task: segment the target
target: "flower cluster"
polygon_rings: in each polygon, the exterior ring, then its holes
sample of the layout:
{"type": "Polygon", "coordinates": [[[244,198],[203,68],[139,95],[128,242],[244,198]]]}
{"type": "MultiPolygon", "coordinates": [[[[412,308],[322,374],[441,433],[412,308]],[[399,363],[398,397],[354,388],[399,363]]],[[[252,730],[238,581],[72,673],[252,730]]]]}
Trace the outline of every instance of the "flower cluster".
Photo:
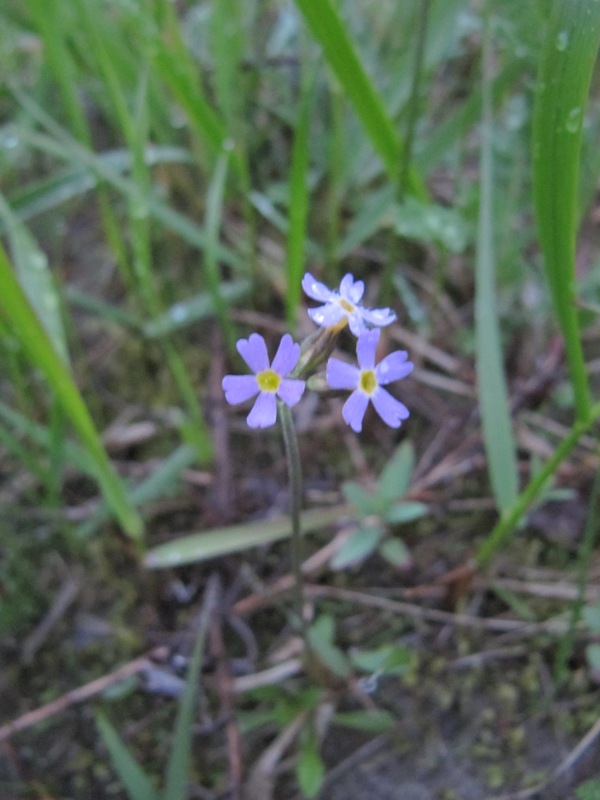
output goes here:
{"type": "Polygon", "coordinates": [[[302,347],[294,342],[288,333],[283,336],[271,363],[263,337],[256,333],[237,342],[237,348],[253,375],[225,375],[222,384],[228,403],[238,404],[258,395],[247,419],[249,427],[269,427],[277,421],[277,399],[291,407],[300,400],[307,383],[300,376],[306,368],[329,354],[336,334],[347,325],[357,339],[357,366],[329,356],[326,368],[326,377],[329,388],[352,391],[343,408],[343,418],[355,432],[361,432],[364,414],[370,402],[384,422],[391,427],[398,428],[409,415],[409,410],[383,387],[408,375],[414,369],[405,351],[395,351],[376,364],[376,351],[380,336],[380,328],[391,324],[397,317],[390,308],[366,309],[360,304],[364,291],[364,284],[346,273],[337,291],[330,289],[307,272],[302,281],[304,292],[322,305],[307,312],[323,333],[312,337],[302,347]]]}

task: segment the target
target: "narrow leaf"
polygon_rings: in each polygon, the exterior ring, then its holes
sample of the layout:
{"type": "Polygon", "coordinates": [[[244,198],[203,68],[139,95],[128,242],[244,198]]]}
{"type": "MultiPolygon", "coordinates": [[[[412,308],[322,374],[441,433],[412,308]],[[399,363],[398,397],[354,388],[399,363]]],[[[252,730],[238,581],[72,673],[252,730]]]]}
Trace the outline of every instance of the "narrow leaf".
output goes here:
{"type": "Polygon", "coordinates": [[[104,714],[97,712],[96,717],[96,725],[110,756],[113,765],[131,800],[155,800],[157,794],[149,778],[134,758],[112,725],[104,714]]]}
{"type": "MultiPolygon", "coordinates": [[[[321,46],[328,63],[352,104],[361,123],[369,137],[375,149],[382,159],[391,178],[396,181],[398,177],[402,144],[394,123],[389,116],[380,97],[367,74],[352,42],[334,5],[331,0],[295,0],[296,4],[303,16],[313,36],[321,46]]],[[[411,170],[409,180],[409,191],[422,198],[427,196],[422,181],[415,170],[411,170]]]]}
{"type": "Polygon", "coordinates": [[[576,237],[580,214],[578,206],[579,168],[583,121],[592,72],[600,40],[600,4],[595,0],[557,0],[553,6],[547,30],[538,79],[533,121],[533,179],[534,201],[540,245],[543,253],[546,273],[555,309],[565,340],[567,357],[575,398],[576,415],[581,421],[588,418],[590,407],[589,387],[581,344],[575,296],[575,259],[576,237]]]}
{"type": "Polygon", "coordinates": [[[311,798],[315,797],[319,792],[323,783],[325,772],[325,766],[319,751],[317,739],[311,731],[311,735],[305,737],[301,745],[296,771],[299,786],[304,797],[311,798]]]}
{"type": "Polygon", "coordinates": [[[0,246],[0,312],[11,326],[33,365],[42,372],[59,399],[68,418],[79,434],[93,462],[96,476],[108,503],[128,534],[138,540],[142,535],[143,523],[126,494],[123,484],[114,470],[103,447],[88,410],[74,382],[70,372],[50,342],[42,325],[12,271],[4,250],[0,246]]]}
{"type": "Polygon", "coordinates": [[[384,733],[394,727],[395,723],[395,719],[391,713],[382,709],[369,709],[360,711],[340,712],[335,715],[333,721],[337,726],[373,733],[384,733]]]}
{"type": "Polygon", "coordinates": [[[0,193],[0,219],[4,221],[11,246],[12,257],[19,281],[56,351],[64,362],[68,362],[66,338],[60,313],[59,296],[49,269],[48,259],[26,227],[16,219],[4,198],[0,193]]]}
{"type": "Polygon", "coordinates": [[[202,610],[200,614],[196,639],[189,666],[185,689],[179,701],[172,748],[167,766],[164,792],[162,796],[163,800],[188,800],[187,783],[191,758],[191,747],[193,732],[193,722],[197,709],[197,701],[204,647],[208,626],[215,612],[217,585],[212,579],[208,585],[202,610]]]}
{"type": "Polygon", "coordinates": [[[403,442],[396,450],[381,472],[377,488],[377,495],[387,505],[404,496],[409,486],[414,466],[414,455],[412,446],[410,442],[403,442]]]}
{"type": "Polygon", "coordinates": [[[515,502],[518,491],[517,467],[508,396],[503,367],[501,342],[496,303],[495,262],[493,235],[494,212],[493,207],[493,124],[491,108],[489,62],[489,32],[486,24],[484,34],[483,73],[483,112],[481,129],[480,192],[476,263],[476,286],[475,307],[478,392],[485,448],[489,467],[490,479],[498,508],[504,512],[515,502]]]}
{"type": "Polygon", "coordinates": [[[340,569],[361,562],[371,554],[377,546],[383,534],[382,528],[378,525],[360,527],[350,535],[335,554],[331,561],[331,566],[335,569],[340,569]]]}
{"type": "MultiPolygon", "coordinates": [[[[291,521],[287,515],[273,519],[215,529],[208,532],[191,534],[158,546],[146,554],[144,562],[147,568],[162,568],[178,566],[189,563],[193,563],[259,546],[267,545],[291,536],[291,521]]],[[[321,528],[348,514],[349,510],[348,506],[344,505],[322,510],[317,509],[304,512],[302,516],[302,528],[304,533],[321,528]]]]}
{"type": "Polygon", "coordinates": [[[307,219],[309,194],[308,185],[310,115],[315,84],[315,73],[307,80],[301,96],[295,130],[290,173],[289,198],[289,232],[287,246],[287,274],[286,313],[288,325],[293,329],[296,324],[296,315],[300,299],[301,280],[304,269],[307,219]]]}

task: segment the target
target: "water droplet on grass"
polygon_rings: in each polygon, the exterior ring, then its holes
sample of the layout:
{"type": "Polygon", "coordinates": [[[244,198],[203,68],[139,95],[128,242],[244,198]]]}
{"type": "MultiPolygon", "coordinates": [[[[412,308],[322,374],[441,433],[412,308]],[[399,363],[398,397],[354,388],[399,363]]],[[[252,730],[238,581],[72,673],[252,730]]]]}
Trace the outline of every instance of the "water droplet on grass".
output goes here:
{"type": "Polygon", "coordinates": [[[565,125],[565,129],[570,133],[577,133],[581,126],[582,118],[581,107],[574,107],[569,113],[566,120],[565,125]]]}
{"type": "Polygon", "coordinates": [[[6,149],[12,149],[17,147],[19,143],[19,139],[17,135],[11,132],[7,132],[2,138],[1,142],[3,147],[6,149]]]}
{"type": "Polygon", "coordinates": [[[568,31],[564,30],[558,33],[556,42],[556,46],[557,50],[561,52],[565,51],[568,45],[569,41],[569,35],[568,31]]]}
{"type": "Polygon", "coordinates": [[[176,304],[171,308],[170,313],[171,318],[174,322],[179,323],[184,322],[188,316],[188,312],[186,308],[183,304],[176,304]]]}

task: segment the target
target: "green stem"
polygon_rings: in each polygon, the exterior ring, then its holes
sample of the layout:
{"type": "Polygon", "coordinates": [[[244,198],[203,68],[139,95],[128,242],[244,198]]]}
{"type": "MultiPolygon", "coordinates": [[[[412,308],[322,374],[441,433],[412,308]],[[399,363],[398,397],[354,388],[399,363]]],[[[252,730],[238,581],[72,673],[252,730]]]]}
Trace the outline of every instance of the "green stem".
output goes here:
{"type": "Polygon", "coordinates": [[[297,436],[290,408],[283,401],[278,401],[279,412],[288,465],[288,470],[291,493],[292,547],[292,568],[295,584],[295,603],[304,642],[307,647],[307,629],[303,609],[302,547],[301,514],[302,502],[302,470],[297,436]]]}
{"type": "Polygon", "coordinates": [[[585,592],[588,581],[588,575],[592,556],[599,532],[600,471],[597,471],[595,477],[589,504],[589,511],[583,537],[578,549],[577,562],[577,595],[571,609],[568,631],[560,643],[554,667],[555,690],[559,689],[565,682],[568,676],[568,662],[572,653],[576,630],[585,601],[585,592]]]}
{"type": "Polygon", "coordinates": [[[510,510],[503,514],[494,528],[479,549],[476,555],[476,562],[481,567],[485,566],[496,552],[512,534],[522,516],[541,491],[548,480],[557,469],[561,462],[565,459],[582,436],[600,416],[600,403],[596,403],[591,409],[586,419],[576,422],[569,433],[537,474],[518,497],[510,510]]]}

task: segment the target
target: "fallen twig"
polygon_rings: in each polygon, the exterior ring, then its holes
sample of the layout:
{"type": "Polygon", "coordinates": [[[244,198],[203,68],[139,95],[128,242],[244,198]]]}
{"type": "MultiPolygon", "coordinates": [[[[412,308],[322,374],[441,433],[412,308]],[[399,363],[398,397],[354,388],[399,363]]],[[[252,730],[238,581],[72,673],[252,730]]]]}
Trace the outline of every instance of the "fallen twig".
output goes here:
{"type": "Polygon", "coordinates": [[[152,659],[164,659],[168,653],[167,647],[162,646],[153,649],[147,654],[128,662],[112,672],[105,675],[66,693],[52,702],[26,713],[20,717],[0,727],[0,741],[5,740],[18,733],[64,711],[70,707],[85,701],[99,694],[112,685],[141,672],[147,668],[152,659]]]}

